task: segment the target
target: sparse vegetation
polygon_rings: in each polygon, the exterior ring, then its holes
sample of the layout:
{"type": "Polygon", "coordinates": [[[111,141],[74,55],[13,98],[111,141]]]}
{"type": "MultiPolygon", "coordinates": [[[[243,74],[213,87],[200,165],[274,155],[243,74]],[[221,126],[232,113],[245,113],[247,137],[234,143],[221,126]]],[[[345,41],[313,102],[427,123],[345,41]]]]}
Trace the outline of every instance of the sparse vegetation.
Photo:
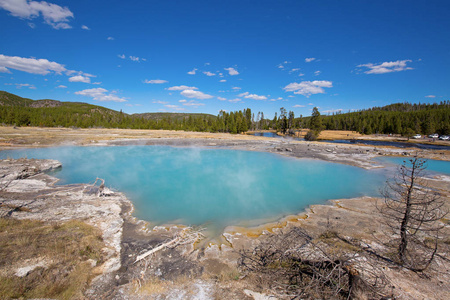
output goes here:
{"type": "Polygon", "coordinates": [[[83,298],[83,292],[87,287],[90,281],[95,274],[95,265],[101,264],[103,258],[102,249],[104,245],[99,230],[82,222],[73,220],[62,224],[46,224],[40,221],[28,220],[20,220],[9,218],[0,218],[0,299],[23,298],[39,298],[78,299],[83,298]],[[29,271],[23,271],[22,274],[17,274],[17,269],[32,266],[29,271]]]}

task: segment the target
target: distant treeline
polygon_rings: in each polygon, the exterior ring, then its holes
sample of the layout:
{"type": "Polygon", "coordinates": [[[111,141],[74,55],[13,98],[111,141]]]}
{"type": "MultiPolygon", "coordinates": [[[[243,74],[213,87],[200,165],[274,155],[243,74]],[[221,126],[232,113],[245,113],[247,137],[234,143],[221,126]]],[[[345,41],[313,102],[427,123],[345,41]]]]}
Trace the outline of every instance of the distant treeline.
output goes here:
{"type": "Polygon", "coordinates": [[[339,113],[328,116],[323,116],[322,122],[325,130],[347,130],[356,131],[364,134],[381,133],[387,134],[391,133],[407,135],[414,133],[430,134],[434,133],[445,134],[450,134],[450,101],[444,101],[437,104],[422,104],[400,103],[390,105],[383,107],[375,107],[370,109],[347,113],[339,113]]]}
{"type": "Polygon", "coordinates": [[[98,128],[158,129],[215,132],[242,133],[251,130],[265,130],[272,129],[284,133],[291,133],[297,129],[315,127],[315,130],[325,129],[330,130],[351,130],[366,134],[377,133],[392,133],[408,135],[415,133],[429,134],[433,133],[450,134],[450,101],[444,101],[438,104],[419,104],[401,103],[354,112],[344,113],[338,113],[326,116],[321,115],[315,107],[315,124],[311,124],[311,117],[295,117],[294,112],[281,108],[278,117],[276,111],[274,119],[266,119],[263,112],[254,113],[248,108],[241,111],[229,112],[221,111],[218,116],[206,114],[172,113],[155,113],[135,114],[131,115],[102,107],[85,103],[63,102],[52,100],[33,100],[20,97],[0,90],[0,124],[22,126],[59,127],[98,128]]]}

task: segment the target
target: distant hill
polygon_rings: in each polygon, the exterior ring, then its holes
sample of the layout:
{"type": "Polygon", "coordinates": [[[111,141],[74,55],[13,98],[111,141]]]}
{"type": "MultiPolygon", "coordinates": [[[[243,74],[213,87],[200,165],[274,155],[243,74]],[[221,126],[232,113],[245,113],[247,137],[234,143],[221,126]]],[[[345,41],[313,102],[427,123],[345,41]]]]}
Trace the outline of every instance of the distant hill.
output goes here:
{"type": "Polygon", "coordinates": [[[33,126],[55,127],[59,126],[66,127],[73,127],[88,128],[93,127],[116,128],[145,129],[160,129],[183,130],[206,131],[214,131],[213,124],[215,125],[216,116],[207,114],[191,113],[150,113],[134,114],[130,115],[100,106],[79,102],[66,102],[48,99],[38,100],[33,100],[9,93],[5,91],[0,91],[0,124],[22,126],[28,125],[33,126]]]}

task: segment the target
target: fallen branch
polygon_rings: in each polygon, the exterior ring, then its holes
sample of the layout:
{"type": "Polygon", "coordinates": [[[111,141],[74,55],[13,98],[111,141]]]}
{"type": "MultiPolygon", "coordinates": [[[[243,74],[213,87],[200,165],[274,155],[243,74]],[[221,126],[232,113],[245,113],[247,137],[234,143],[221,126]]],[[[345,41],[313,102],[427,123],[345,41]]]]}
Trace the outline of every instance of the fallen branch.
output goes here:
{"type": "Polygon", "coordinates": [[[196,229],[191,227],[187,227],[182,230],[176,234],[175,238],[156,247],[138,256],[137,257],[135,263],[136,263],[161,250],[165,248],[172,248],[181,245],[193,242],[205,236],[201,232],[204,228],[196,229]]]}

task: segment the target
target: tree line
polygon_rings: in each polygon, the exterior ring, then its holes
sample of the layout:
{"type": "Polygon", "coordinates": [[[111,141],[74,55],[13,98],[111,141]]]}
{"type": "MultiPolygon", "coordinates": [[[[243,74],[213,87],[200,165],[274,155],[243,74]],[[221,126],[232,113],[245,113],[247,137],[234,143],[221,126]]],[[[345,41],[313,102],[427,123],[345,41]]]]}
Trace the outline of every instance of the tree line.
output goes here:
{"type": "Polygon", "coordinates": [[[355,131],[365,134],[381,133],[386,134],[392,133],[410,136],[416,133],[429,134],[436,133],[441,134],[450,134],[450,100],[432,104],[422,104],[400,103],[347,113],[335,113],[331,115],[321,115],[317,107],[313,108],[311,117],[295,116],[293,111],[287,111],[284,107],[280,108],[280,113],[276,112],[273,119],[266,118],[263,112],[253,113],[250,108],[232,112],[220,111],[218,116],[203,114],[189,114],[153,113],[131,115],[102,107],[83,103],[64,102],[54,101],[57,105],[45,106],[43,102],[51,100],[35,101],[4,92],[7,96],[0,97],[0,124],[20,126],[96,128],[152,129],[179,130],[213,132],[222,132],[235,134],[253,130],[274,130],[282,134],[293,134],[296,130],[306,128],[312,129],[307,139],[316,139],[321,130],[346,130],[355,131]]]}

